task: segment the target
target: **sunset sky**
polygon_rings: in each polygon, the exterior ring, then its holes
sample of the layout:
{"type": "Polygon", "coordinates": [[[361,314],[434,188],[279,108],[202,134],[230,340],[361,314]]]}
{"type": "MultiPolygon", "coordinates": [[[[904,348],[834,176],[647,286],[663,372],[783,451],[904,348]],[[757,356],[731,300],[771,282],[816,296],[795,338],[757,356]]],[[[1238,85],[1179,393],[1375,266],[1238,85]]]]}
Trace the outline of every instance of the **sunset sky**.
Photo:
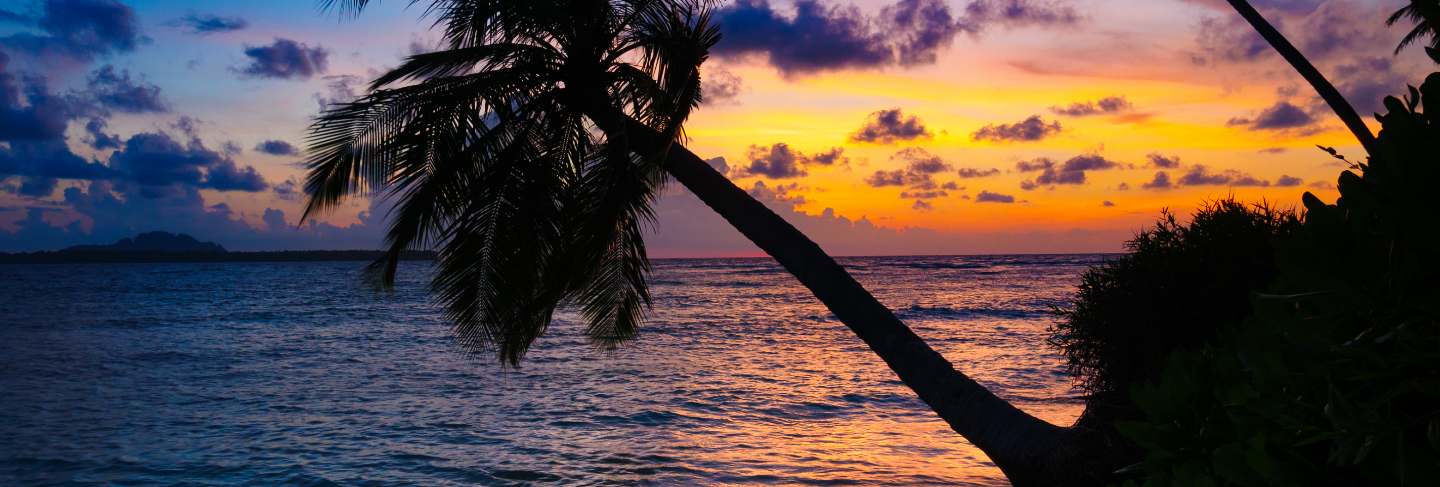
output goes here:
{"type": "MultiPolygon", "coordinates": [[[[1202,201],[1227,196],[1292,206],[1306,190],[1332,201],[1340,163],[1314,146],[1333,146],[1355,159],[1362,152],[1318,98],[1221,0],[746,0],[722,3],[717,13],[725,36],[703,70],[708,101],[688,122],[689,148],[714,163],[836,255],[1119,251],[1123,241],[1168,208],[1183,213],[1202,201]]],[[[433,49],[439,37],[406,1],[384,1],[352,20],[303,0],[229,2],[75,0],[8,0],[0,4],[0,251],[51,249],[81,243],[103,243],[151,229],[187,233],[235,250],[377,248],[384,228],[385,204],[361,200],[297,228],[304,196],[299,186],[305,127],[325,104],[359,95],[365,82],[410,54],[433,49]]],[[[1266,0],[1253,2],[1366,114],[1378,111],[1383,94],[1400,94],[1432,67],[1418,50],[1391,53],[1403,30],[1382,24],[1400,0],[1266,0]]],[[[658,202],[659,221],[649,243],[654,256],[758,255],[757,250],[676,184],[658,202]]]]}

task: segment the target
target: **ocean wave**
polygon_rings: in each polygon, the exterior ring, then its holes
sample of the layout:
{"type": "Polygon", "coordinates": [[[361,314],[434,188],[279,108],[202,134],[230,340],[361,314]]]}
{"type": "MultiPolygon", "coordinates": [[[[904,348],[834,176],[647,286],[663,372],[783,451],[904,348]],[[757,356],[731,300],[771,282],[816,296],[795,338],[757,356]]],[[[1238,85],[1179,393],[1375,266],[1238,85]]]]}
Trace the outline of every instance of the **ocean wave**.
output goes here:
{"type": "Polygon", "coordinates": [[[990,267],[990,264],[980,263],[962,263],[940,262],[906,262],[904,263],[897,263],[885,264],[890,267],[896,267],[916,269],[931,270],[941,269],[950,270],[986,269],[990,267]]]}
{"type": "MultiPolygon", "coordinates": [[[[563,308],[518,369],[497,365],[490,350],[475,355],[455,342],[450,325],[427,294],[428,269],[408,262],[395,294],[376,295],[359,285],[349,263],[301,263],[260,267],[180,265],[159,294],[135,292],[155,277],[143,267],[4,269],[30,284],[10,290],[0,336],[0,377],[0,480],[28,486],[35,477],[6,478],[35,471],[178,484],[330,485],[364,482],[387,485],[716,485],[731,480],[794,484],[932,485],[1003,484],[1002,477],[974,447],[950,434],[914,394],[797,282],[768,259],[703,260],[662,262],[654,270],[653,306],[639,337],[613,350],[596,351],[579,309],[563,308]],[[107,302],[97,306],[93,295],[56,289],[95,289],[107,302]]],[[[1038,257],[1036,266],[992,265],[1031,257],[841,258],[932,345],[996,391],[1061,418],[1080,407],[1054,351],[1038,339],[1052,320],[1045,310],[1071,296],[1081,270],[1059,257],[1038,257]]]]}
{"type": "Polygon", "coordinates": [[[1044,312],[1007,308],[956,308],[936,306],[910,305],[896,313],[902,318],[978,318],[976,317],[1018,319],[1031,318],[1048,314],[1044,312]]]}

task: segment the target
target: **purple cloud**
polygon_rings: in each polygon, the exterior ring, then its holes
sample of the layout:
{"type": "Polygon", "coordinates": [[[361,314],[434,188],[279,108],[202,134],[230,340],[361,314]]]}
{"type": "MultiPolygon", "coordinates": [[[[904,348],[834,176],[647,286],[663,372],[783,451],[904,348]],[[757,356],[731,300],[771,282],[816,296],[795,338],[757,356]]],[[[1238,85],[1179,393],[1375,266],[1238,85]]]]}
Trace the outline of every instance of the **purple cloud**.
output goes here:
{"type": "Polygon", "coordinates": [[[1059,121],[1047,123],[1038,115],[1032,115],[1024,120],[1011,124],[991,124],[983,127],[972,134],[972,139],[977,141],[986,140],[1001,142],[1024,141],[1024,142],[1037,141],[1058,133],[1063,129],[1059,121]]]}
{"type": "Polygon", "coordinates": [[[751,145],[747,152],[748,165],[739,168],[738,176],[761,176],[773,179],[780,179],[800,177],[807,174],[806,166],[818,165],[827,166],[849,161],[843,155],[843,148],[833,148],[828,151],[812,155],[807,155],[791,148],[786,143],[777,143],[767,147],[751,145]]]}
{"type": "Polygon", "coordinates": [[[1054,106],[1049,110],[1059,115],[1078,117],[1097,115],[1121,113],[1133,109],[1133,105],[1123,96],[1112,96],[1093,101],[1078,102],[1065,106],[1054,106]]]}
{"type": "Polygon", "coordinates": [[[1009,204],[1015,202],[1015,196],[991,192],[987,190],[983,190],[975,196],[975,203],[1000,203],[1009,204]]]}
{"type": "Polygon", "coordinates": [[[850,140],[856,142],[883,144],[892,144],[897,142],[931,138],[932,134],[920,120],[915,115],[905,116],[900,108],[892,108],[871,113],[859,130],[851,135],[850,140]]]}
{"type": "Polygon", "coordinates": [[[245,46],[244,55],[251,59],[249,64],[238,69],[241,74],[250,77],[282,79],[307,79],[326,72],[329,54],[328,50],[319,46],[313,47],[288,39],[276,38],[270,46],[245,46]]]}

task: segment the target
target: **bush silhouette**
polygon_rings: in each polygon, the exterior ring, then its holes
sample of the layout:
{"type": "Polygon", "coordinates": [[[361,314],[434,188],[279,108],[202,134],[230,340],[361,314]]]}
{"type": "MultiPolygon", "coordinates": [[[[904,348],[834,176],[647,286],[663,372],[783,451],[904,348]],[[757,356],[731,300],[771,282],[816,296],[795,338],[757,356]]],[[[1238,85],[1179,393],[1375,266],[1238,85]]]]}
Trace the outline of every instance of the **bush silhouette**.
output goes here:
{"type": "Polygon", "coordinates": [[[1251,297],[1253,315],[1236,322],[1215,322],[1218,333],[1208,345],[1170,355],[1158,379],[1131,389],[1142,418],[1115,423],[1125,439],[1140,451],[1144,461],[1130,469],[1132,485],[1440,485],[1440,290],[1440,232],[1435,215],[1440,206],[1429,192],[1440,173],[1440,72],[1403,99],[1387,97],[1376,154],[1338,177],[1341,196],[1333,206],[1306,192],[1303,223],[1274,247],[1275,277],[1266,290],[1251,297]]]}
{"type": "Polygon", "coordinates": [[[1177,351],[1196,348],[1213,340],[1222,325],[1236,322],[1251,314],[1250,293],[1268,286],[1277,274],[1273,248],[1278,238],[1293,233],[1299,222],[1293,211],[1278,210],[1265,205],[1248,206],[1229,198],[1205,204],[1188,224],[1182,224],[1168,210],[1154,228],[1143,231],[1126,244],[1131,253],[1085,272],[1073,308],[1061,311],[1062,320],[1053,327],[1050,343],[1064,353],[1070,370],[1088,396],[1085,424],[1103,425],[1134,414],[1127,394],[1132,386],[1157,377],[1166,357],[1177,351]]]}

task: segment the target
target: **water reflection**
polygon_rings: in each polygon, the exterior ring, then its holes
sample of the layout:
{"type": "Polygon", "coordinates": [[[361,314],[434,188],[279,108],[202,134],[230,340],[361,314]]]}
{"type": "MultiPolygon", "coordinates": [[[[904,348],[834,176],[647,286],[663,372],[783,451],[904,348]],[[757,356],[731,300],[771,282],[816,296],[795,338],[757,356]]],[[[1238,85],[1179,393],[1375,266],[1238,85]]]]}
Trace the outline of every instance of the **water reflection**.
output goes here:
{"type": "MultiPolygon", "coordinates": [[[[1004,484],[997,470],[893,378],[882,362],[778,268],[763,260],[659,261],[655,276],[656,311],[639,340],[617,351],[596,351],[563,316],[520,370],[502,371],[492,363],[460,355],[424,292],[425,266],[410,263],[395,294],[375,295],[356,284],[357,263],[126,265],[0,267],[10,287],[0,295],[0,460],[0,484],[48,481],[348,484],[363,480],[428,484],[969,484],[1004,484]]],[[[1057,359],[1043,346],[1049,307],[1064,301],[1082,269],[1099,257],[1031,256],[1019,257],[847,259],[857,278],[957,365],[1025,409],[1059,425],[1071,422],[1080,410],[1057,359]]]]}

